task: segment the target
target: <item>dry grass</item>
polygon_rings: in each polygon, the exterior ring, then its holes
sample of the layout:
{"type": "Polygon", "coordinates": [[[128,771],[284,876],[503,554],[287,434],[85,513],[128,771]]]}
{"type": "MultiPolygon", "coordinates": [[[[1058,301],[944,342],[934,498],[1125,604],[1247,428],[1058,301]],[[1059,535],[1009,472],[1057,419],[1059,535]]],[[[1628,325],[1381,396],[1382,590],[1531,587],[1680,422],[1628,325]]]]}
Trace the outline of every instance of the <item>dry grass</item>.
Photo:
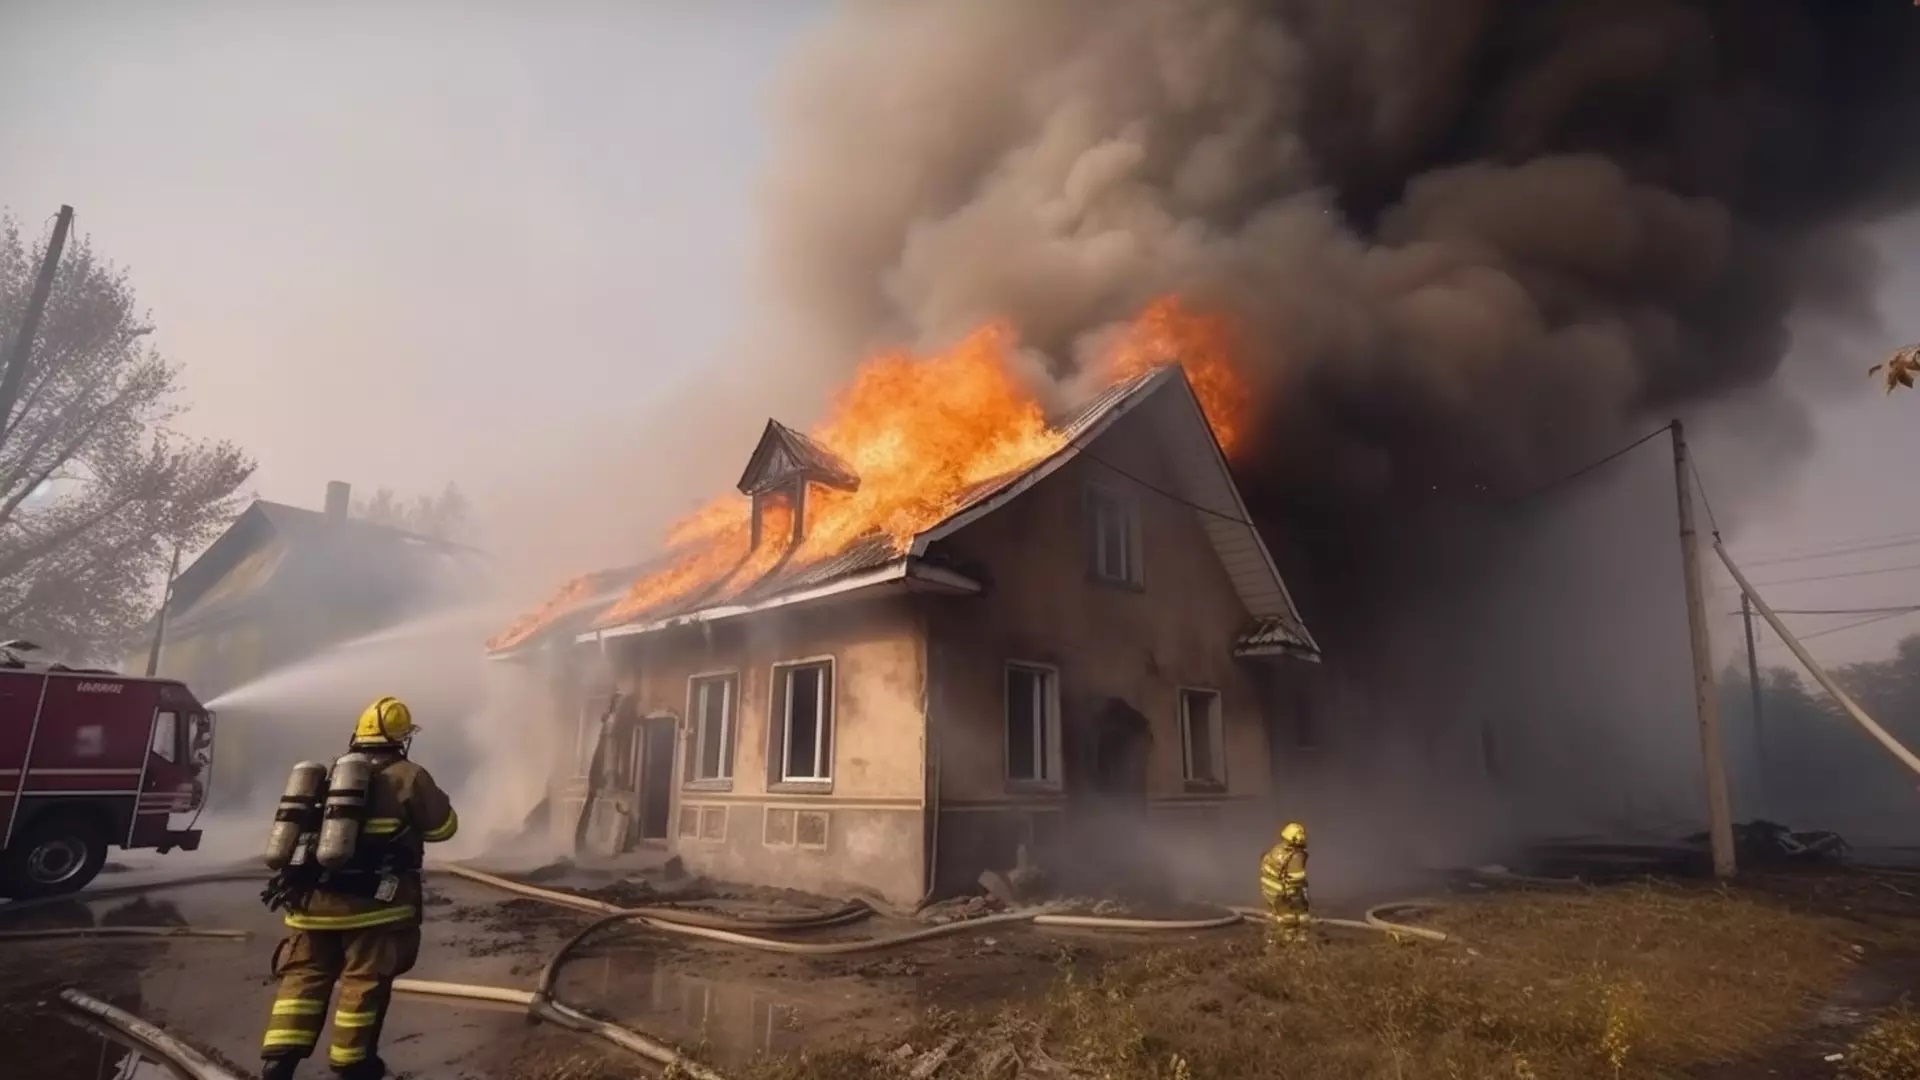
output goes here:
{"type": "MultiPolygon", "coordinates": [[[[1068,1076],[1152,1080],[1284,1078],[1521,1078],[1666,1077],[1764,1052],[1804,1025],[1809,1006],[1841,983],[1853,959],[1848,941],[1860,928],[1796,912],[1752,894],[1646,885],[1571,895],[1509,895],[1439,911],[1430,921],[1458,935],[1462,943],[1438,946],[1345,936],[1277,950],[1252,933],[1223,935],[1193,945],[1144,952],[1090,979],[1067,978],[1042,1005],[962,1018],[941,1017],[922,1028],[915,1045],[930,1046],[940,1031],[964,1031],[968,1041],[940,1077],[1068,1076]]],[[[878,1055],[845,1048],[766,1066],[762,1080],[898,1078],[904,1070],[878,1055]]],[[[1877,1027],[1859,1058],[1884,1071],[1858,1073],[1861,1080],[1911,1075],[1920,1024],[1908,1014],[1877,1027]]]]}
{"type": "Polygon", "coordinates": [[[1850,1080],[1910,1080],[1920,1076],[1920,1015],[1904,1002],[1878,1020],[1849,1048],[1841,1074],[1850,1080]]]}

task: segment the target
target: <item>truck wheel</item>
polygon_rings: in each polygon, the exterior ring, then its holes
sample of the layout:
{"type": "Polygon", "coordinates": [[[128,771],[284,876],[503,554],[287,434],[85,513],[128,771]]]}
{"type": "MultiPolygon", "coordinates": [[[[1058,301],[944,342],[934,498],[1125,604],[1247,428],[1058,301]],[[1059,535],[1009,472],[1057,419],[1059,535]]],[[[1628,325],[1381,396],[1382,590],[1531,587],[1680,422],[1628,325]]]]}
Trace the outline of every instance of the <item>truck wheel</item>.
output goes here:
{"type": "Polygon", "coordinates": [[[108,842],[96,826],[85,818],[59,816],[35,822],[21,833],[0,858],[0,888],[10,897],[21,899],[68,894],[79,890],[92,881],[105,863],[108,842]]]}

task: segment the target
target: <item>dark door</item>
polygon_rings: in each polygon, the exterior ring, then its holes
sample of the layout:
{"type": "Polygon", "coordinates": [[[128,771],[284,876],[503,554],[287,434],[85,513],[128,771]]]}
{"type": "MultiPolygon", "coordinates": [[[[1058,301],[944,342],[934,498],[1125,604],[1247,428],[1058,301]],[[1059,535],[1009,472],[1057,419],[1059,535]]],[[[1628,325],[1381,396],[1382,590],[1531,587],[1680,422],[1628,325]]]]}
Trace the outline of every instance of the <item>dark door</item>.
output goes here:
{"type": "Polygon", "coordinates": [[[1148,822],[1147,769],[1152,742],[1149,722],[1143,714],[1122,699],[1110,698],[1090,702],[1071,729],[1077,743],[1072,755],[1078,767],[1069,777],[1070,805],[1067,825],[1074,835],[1075,865],[1062,868],[1076,884],[1092,890],[1113,889],[1136,891],[1148,822]]]}
{"type": "Polygon", "coordinates": [[[650,718],[643,722],[643,774],[640,787],[640,802],[641,806],[639,834],[641,840],[667,840],[674,778],[675,722],[672,718],[650,718]]]}

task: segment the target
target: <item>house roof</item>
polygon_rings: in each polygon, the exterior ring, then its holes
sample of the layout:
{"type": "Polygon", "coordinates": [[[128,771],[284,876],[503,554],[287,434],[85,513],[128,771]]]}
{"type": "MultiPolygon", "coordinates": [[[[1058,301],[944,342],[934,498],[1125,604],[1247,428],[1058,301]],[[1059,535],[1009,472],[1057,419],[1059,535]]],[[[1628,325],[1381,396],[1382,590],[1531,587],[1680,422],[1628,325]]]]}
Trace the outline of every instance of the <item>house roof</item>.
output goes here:
{"type": "MultiPolygon", "coordinates": [[[[570,629],[580,641],[645,633],[675,625],[726,618],[877,585],[956,592],[980,592],[981,584],[931,561],[930,546],[1008,503],[1082,454],[1098,461],[1089,448],[1121,418],[1151,402],[1159,402],[1150,421],[1157,436],[1171,451],[1180,492],[1170,494],[1193,507],[1253,621],[1238,650],[1243,656],[1282,652],[1313,656],[1318,653],[1257,530],[1253,527],[1199,403],[1180,368],[1167,365],[1110,386],[1057,426],[1066,439],[1055,452],[1028,466],[982,483],[966,493],[945,519],[915,536],[904,550],[883,534],[871,534],[828,560],[802,565],[782,564],[716,603],[715,588],[702,590],[613,626],[584,613],[589,605],[576,605],[570,629]]],[[[495,654],[509,653],[564,621],[556,619],[512,642],[495,642],[495,654]]],[[[764,433],[755,460],[770,437],[764,433]]]]}
{"type": "Polygon", "coordinates": [[[860,479],[849,466],[830,450],[804,434],[770,419],[737,485],[741,494],[763,493],[795,480],[805,480],[844,490],[858,489],[860,479]]]}
{"type": "Polygon", "coordinates": [[[332,520],[322,513],[257,499],[175,580],[169,607],[172,634],[188,633],[225,621],[263,612],[288,596],[325,592],[330,598],[381,604],[450,582],[474,570],[481,553],[465,546],[358,519],[332,520]]]}

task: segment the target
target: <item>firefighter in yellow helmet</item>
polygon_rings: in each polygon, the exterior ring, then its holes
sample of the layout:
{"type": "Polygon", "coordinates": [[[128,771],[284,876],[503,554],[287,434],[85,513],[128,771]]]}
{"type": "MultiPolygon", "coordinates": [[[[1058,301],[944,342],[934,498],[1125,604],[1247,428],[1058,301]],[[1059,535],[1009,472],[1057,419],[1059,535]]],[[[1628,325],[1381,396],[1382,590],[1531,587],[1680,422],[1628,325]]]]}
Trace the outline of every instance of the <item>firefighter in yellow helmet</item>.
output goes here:
{"type": "Polygon", "coordinates": [[[1284,942],[1304,940],[1310,922],[1307,874],[1308,843],[1305,827],[1297,822],[1290,822],[1280,829],[1277,842],[1262,858],[1260,868],[1261,892],[1272,921],[1274,940],[1284,942]]]}
{"type": "Polygon", "coordinates": [[[358,720],[348,751],[332,768],[326,822],[302,838],[301,850],[262,895],[270,909],[285,907],[290,934],[275,950],[272,967],[279,982],[262,1043],[265,1080],[285,1080],[316,1049],[336,982],[340,988],[333,1010],[328,1062],[338,1076],[376,1080],[386,1074],[377,1049],[394,979],[413,968],[421,944],[423,844],[450,840],[459,823],[449,799],[427,771],[406,756],[416,727],[405,703],[385,696],[368,707],[358,720]],[[350,804],[353,784],[365,787],[358,824],[330,829],[343,801],[350,804]],[[357,832],[349,847],[338,841],[357,832]]]}

